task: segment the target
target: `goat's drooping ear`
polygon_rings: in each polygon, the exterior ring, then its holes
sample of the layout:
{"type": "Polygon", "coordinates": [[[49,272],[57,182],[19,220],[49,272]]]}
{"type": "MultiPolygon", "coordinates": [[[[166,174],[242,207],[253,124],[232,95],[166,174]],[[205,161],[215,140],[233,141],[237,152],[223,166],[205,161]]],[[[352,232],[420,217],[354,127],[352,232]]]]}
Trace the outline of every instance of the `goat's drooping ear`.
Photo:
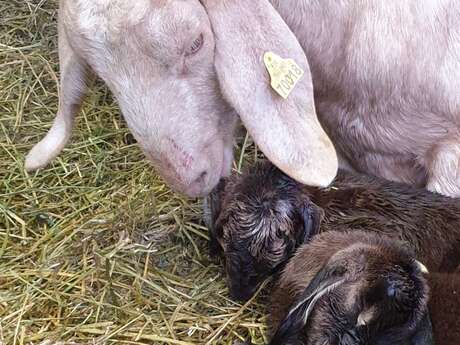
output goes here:
{"type": "Polygon", "coordinates": [[[319,234],[320,230],[321,223],[324,216],[324,211],[320,207],[309,201],[307,202],[303,202],[299,210],[303,226],[299,229],[299,233],[297,237],[297,241],[296,245],[297,247],[301,245],[310,241],[315,235],[319,234]]]}
{"type": "Polygon", "coordinates": [[[432,325],[428,310],[426,311],[423,318],[419,324],[413,337],[412,336],[411,345],[434,345],[434,341],[432,325]]]}
{"type": "Polygon", "coordinates": [[[282,345],[288,343],[290,339],[295,339],[306,324],[310,315],[318,300],[325,295],[329,293],[345,282],[343,275],[345,271],[344,269],[338,269],[330,266],[326,266],[317,273],[300,297],[290,308],[286,317],[282,320],[269,345],[282,345]]]}
{"type": "Polygon", "coordinates": [[[59,105],[57,113],[52,126],[46,136],[32,148],[25,158],[25,169],[28,171],[34,171],[44,167],[56,157],[62,150],[70,138],[74,123],[74,118],[80,107],[87,87],[88,71],[88,67],[85,61],[75,53],[68,40],[67,34],[64,25],[63,13],[62,8],[59,13],[58,24],[58,49],[60,66],[59,105]]]}
{"type": "Polygon", "coordinates": [[[304,184],[323,187],[329,185],[337,173],[338,164],[335,150],[330,140],[318,121],[314,104],[312,80],[307,58],[297,39],[276,11],[267,0],[200,0],[209,15],[216,42],[215,65],[223,95],[238,113],[249,132],[268,159],[289,176],[304,184]],[[264,54],[271,51],[285,58],[293,59],[305,72],[286,100],[278,95],[270,85],[270,76],[264,64],[264,54]]]}
{"type": "Polygon", "coordinates": [[[219,243],[218,238],[222,238],[222,228],[218,220],[221,210],[222,199],[224,195],[225,190],[226,180],[223,178],[210,194],[204,201],[204,220],[209,232],[210,241],[209,244],[210,256],[215,257],[222,253],[222,249],[219,243]]]}

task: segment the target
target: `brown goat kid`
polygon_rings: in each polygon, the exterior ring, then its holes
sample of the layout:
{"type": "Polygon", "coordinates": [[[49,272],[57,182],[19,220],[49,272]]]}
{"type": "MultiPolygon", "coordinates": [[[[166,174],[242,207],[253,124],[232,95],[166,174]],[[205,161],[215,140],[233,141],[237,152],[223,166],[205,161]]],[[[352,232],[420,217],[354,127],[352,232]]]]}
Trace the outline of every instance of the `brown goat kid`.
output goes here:
{"type": "Polygon", "coordinates": [[[426,345],[433,344],[432,328],[428,314],[428,286],[423,274],[427,271],[415,258],[406,245],[369,232],[354,231],[349,233],[345,232],[330,232],[319,235],[310,243],[301,247],[287,265],[273,292],[270,305],[270,325],[274,333],[270,345],[415,345],[426,345]]]}
{"type": "Polygon", "coordinates": [[[442,196],[425,190],[378,178],[341,171],[330,187],[321,189],[301,185],[268,162],[261,162],[241,176],[235,175],[223,181],[210,197],[208,219],[211,230],[211,250],[213,254],[221,253],[225,259],[230,291],[234,298],[245,300],[251,296],[261,281],[280,269],[298,247],[317,233],[331,230],[342,231],[360,230],[373,232],[410,243],[418,259],[425,263],[430,270],[450,272],[458,266],[460,257],[460,200],[442,196]]]}

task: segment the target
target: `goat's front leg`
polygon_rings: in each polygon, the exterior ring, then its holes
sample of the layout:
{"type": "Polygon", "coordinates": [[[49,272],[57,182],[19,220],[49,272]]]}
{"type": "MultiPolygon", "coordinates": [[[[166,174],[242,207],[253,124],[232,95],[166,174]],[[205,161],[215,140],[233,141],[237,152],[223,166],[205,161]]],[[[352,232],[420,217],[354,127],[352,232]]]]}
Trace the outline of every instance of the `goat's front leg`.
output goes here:
{"type": "Polygon", "coordinates": [[[449,137],[436,144],[434,148],[429,153],[427,158],[428,166],[428,180],[427,187],[430,191],[437,192],[444,195],[454,197],[460,197],[460,135],[456,134],[449,137]]]}
{"type": "Polygon", "coordinates": [[[45,166],[61,152],[70,137],[73,127],[75,115],[78,111],[82,102],[84,94],[86,90],[87,72],[87,64],[74,52],[69,43],[61,23],[59,23],[59,40],[58,44],[60,68],[60,84],[59,105],[57,114],[51,128],[45,137],[33,147],[26,157],[25,162],[25,168],[29,171],[33,171],[45,166]]]}

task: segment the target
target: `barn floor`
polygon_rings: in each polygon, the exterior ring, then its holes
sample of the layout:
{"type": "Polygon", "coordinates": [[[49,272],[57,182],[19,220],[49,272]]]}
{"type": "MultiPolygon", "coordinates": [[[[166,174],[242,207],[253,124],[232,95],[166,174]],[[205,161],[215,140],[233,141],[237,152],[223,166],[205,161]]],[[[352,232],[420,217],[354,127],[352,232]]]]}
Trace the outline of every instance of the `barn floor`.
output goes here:
{"type": "MultiPolygon", "coordinates": [[[[52,123],[58,102],[57,93],[56,12],[57,0],[0,1],[0,309],[0,344],[226,344],[249,339],[255,344],[265,344],[265,304],[261,298],[246,305],[237,304],[229,299],[220,266],[210,262],[207,252],[207,231],[201,220],[201,205],[199,201],[187,200],[171,192],[154,172],[130,137],[111,95],[100,82],[96,81],[86,99],[70,144],[49,167],[34,174],[27,174],[23,168],[24,154],[42,138],[52,123]]],[[[257,153],[250,144],[245,150],[238,149],[236,167],[253,160],[257,153]]]]}

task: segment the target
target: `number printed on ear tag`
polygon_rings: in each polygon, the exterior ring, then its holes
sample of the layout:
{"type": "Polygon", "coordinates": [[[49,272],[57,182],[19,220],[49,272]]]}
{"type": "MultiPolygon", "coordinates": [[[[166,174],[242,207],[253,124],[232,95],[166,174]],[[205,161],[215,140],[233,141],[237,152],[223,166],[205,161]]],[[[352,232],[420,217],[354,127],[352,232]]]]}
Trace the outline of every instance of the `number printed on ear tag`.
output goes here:
{"type": "Polygon", "coordinates": [[[303,76],[304,72],[296,63],[293,59],[284,59],[272,52],[268,52],[264,54],[264,62],[267,69],[270,75],[271,79],[271,86],[279,95],[285,99],[287,99],[289,95],[292,91],[298,82],[303,76]]]}

